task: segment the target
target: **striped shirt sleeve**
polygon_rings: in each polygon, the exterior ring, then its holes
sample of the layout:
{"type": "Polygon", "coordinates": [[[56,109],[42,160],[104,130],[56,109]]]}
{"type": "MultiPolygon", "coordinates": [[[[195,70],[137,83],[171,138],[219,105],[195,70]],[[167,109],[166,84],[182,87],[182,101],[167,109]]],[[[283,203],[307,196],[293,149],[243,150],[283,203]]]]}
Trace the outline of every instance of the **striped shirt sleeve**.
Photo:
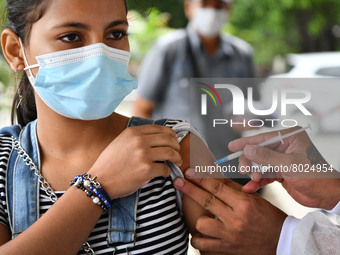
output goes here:
{"type": "Polygon", "coordinates": [[[6,181],[6,175],[9,157],[12,149],[12,143],[11,138],[7,137],[0,136],[0,223],[8,227],[9,229],[9,224],[8,217],[6,199],[5,189],[6,181]]]}

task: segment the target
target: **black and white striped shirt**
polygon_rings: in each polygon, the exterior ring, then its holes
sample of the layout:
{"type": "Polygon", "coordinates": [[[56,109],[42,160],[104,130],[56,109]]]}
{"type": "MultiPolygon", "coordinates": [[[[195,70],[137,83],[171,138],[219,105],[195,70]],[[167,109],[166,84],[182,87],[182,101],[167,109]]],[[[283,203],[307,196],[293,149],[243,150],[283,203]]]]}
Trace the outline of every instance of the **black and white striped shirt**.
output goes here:
{"type": "MultiPolygon", "coordinates": [[[[130,254],[167,254],[171,255],[180,254],[186,254],[188,246],[188,233],[183,219],[180,214],[176,200],[176,193],[170,177],[166,178],[159,177],[152,180],[146,185],[142,187],[137,209],[137,237],[135,247],[128,250],[130,254]]],[[[11,139],[4,137],[0,137],[0,223],[5,225],[9,228],[7,205],[5,190],[6,182],[6,175],[8,160],[12,148],[11,139]]],[[[107,247],[106,236],[108,225],[108,214],[103,214],[92,231],[87,241],[96,254],[113,254],[114,248],[107,247]]],[[[40,190],[40,215],[42,215],[53,205],[49,198],[44,191],[40,190]]],[[[116,243],[116,254],[127,254],[126,247],[130,247],[132,244],[116,243]]],[[[59,198],[64,192],[56,192],[59,198]]],[[[84,250],[80,250],[78,254],[85,254],[84,250]]]]}

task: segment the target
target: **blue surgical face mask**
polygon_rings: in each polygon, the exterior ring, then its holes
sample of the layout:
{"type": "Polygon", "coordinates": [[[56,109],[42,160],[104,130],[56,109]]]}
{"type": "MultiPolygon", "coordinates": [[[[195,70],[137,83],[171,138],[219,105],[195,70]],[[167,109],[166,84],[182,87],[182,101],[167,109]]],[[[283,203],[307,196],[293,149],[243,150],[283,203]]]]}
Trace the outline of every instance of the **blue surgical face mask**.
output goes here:
{"type": "Polygon", "coordinates": [[[89,120],[95,120],[105,118],[111,115],[124,98],[134,90],[137,86],[137,80],[128,73],[127,67],[130,56],[129,52],[112,48],[102,43],[95,44],[79,48],[61,51],[36,57],[38,64],[30,66],[27,61],[21,39],[20,41],[26,65],[25,70],[29,71],[29,80],[35,90],[46,105],[59,114],[72,119],[89,120]],[[35,78],[31,69],[39,67],[39,70],[35,78]]]}

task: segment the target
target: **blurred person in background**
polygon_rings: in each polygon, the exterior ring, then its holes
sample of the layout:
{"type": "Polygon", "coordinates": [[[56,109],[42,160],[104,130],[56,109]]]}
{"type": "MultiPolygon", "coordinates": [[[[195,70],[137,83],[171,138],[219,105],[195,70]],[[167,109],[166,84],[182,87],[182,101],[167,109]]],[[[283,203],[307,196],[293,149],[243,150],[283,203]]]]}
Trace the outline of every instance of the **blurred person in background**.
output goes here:
{"type": "MultiPolygon", "coordinates": [[[[174,31],[158,39],[145,58],[140,69],[139,78],[138,98],[135,103],[134,110],[134,115],[143,117],[184,119],[189,121],[201,131],[216,158],[224,156],[228,151],[228,142],[240,137],[241,129],[236,130],[226,125],[223,135],[216,133],[209,132],[207,125],[212,124],[206,120],[202,120],[201,116],[190,115],[190,78],[253,78],[255,74],[253,62],[253,51],[251,46],[243,40],[230,35],[222,34],[222,27],[227,23],[233,0],[185,0],[184,7],[189,23],[186,28],[174,31]]],[[[223,92],[222,102],[232,102],[232,95],[223,92]]],[[[241,85],[240,89],[245,93],[250,84],[241,85]]],[[[254,100],[258,99],[258,91],[254,89],[254,100]]],[[[223,112],[225,117],[225,109],[218,109],[223,112]]]]}

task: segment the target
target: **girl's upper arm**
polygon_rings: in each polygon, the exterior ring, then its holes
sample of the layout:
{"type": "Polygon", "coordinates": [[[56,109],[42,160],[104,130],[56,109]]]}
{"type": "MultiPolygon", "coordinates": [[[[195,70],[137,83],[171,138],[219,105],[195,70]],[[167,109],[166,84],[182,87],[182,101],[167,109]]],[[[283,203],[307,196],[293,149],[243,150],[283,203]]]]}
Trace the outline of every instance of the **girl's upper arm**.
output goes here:
{"type": "MultiPolygon", "coordinates": [[[[195,167],[200,166],[213,166],[216,159],[215,157],[205,143],[197,136],[193,134],[189,134],[181,141],[180,146],[181,144],[181,149],[180,153],[182,157],[183,163],[181,167],[180,167],[184,174],[190,167],[195,172],[195,167]]],[[[206,176],[208,177],[223,178],[223,174],[217,174],[212,176],[206,176]]],[[[199,177],[203,177],[198,174],[197,175],[199,177]]]]}
{"type": "MultiPolygon", "coordinates": [[[[191,167],[191,173],[195,171],[195,166],[213,166],[216,159],[207,146],[199,137],[193,134],[189,134],[183,139],[181,143],[181,153],[183,161],[181,168],[184,174],[191,167]]],[[[196,227],[196,223],[199,218],[203,216],[214,217],[211,213],[206,210],[190,198],[183,194],[183,211],[186,224],[190,233],[194,236],[197,232],[196,227]]],[[[199,253],[206,255],[212,255],[217,253],[203,252],[202,251],[199,253]]],[[[217,178],[221,178],[224,176],[221,174],[213,175],[213,177],[217,178]]],[[[200,179],[205,176],[200,175],[199,175],[200,179]]],[[[208,178],[212,176],[206,176],[208,178]]]]}
{"type": "Polygon", "coordinates": [[[10,239],[10,232],[8,228],[8,227],[3,224],[0,223],[0,246],[1,246],[9,241],[10,241],[11,237],[10,239]]]}
{"type": "MultiPolygon", "coordinates": [[[[183,173],[191,167],[193,172],[194,165],[210,165],[214,164],[215,158],[206,145],[202,140],[195,135],[191,134],[186,136],[181,143],[181,150],[180,152],[182,156],[183,162],[181,169],[183,173]]],[[[195,235],[196,231],[196,222],[199,217],[204,216],[212,216],[211,214],[187,196],[183,195],[183,211],[186,223],[190,233],[195,235]]]]}

